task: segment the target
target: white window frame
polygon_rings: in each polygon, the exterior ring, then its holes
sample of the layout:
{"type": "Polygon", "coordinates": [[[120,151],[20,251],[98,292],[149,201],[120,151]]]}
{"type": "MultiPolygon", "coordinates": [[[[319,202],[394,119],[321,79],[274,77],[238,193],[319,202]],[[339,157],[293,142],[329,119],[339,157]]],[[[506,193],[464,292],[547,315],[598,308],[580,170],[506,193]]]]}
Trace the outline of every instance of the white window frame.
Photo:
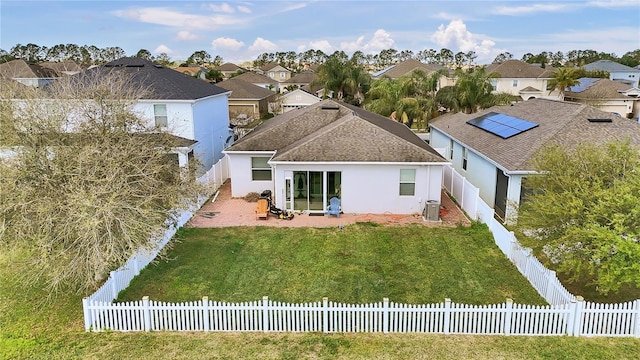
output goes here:
{"type": "Polygon", "coordinates": [[[164,128],[168,126],[167,104],[153,104],[154,114],[154,122],[156,127],[164,128]]]}
{"type": "Polygon", "coordinates": [[[265,157],[257,156],[255,157],[251,157],[251,175],[252,181],[272,181],[272,173],[271,168],[268,164],[269,157],[265,157]],[[260,174],[264,175],[268,173],[268,177],[264,176],[256,178],[256,174],[260,174]]]}
{"type": "Polygon", "coordinates": [[[280,72],[280,78],[286,78],[286,72],[280,72]]]}
{"type": "Polygon", "coordinates": [[[462,150],[462,169],[466,171],[467,169],[468,161],[467,157],[468,153],[468,151],[466,147],[463,147],[462,150]]]}
{"type": "Polygon", "coordinates": [[[416,169],[400,169],[399,184],[399,196],[415,196],[415,186],[416,182],[415,179],[416,173],[416,169]],[[410,189],[410,191],[406,190],[410,189]]]}
{"type": "Polygon", "coordinates": [[[454,148],[455,144],[453,139],[450,139],[450,146],[449,153],[449,157],[452,161],[454,154],[454,148]]]}
{"type": "Polygon", "coordinates": [[[518,80],[512,80],[512,85],[513,87],[517,87],[518,85],[518,80]]]}

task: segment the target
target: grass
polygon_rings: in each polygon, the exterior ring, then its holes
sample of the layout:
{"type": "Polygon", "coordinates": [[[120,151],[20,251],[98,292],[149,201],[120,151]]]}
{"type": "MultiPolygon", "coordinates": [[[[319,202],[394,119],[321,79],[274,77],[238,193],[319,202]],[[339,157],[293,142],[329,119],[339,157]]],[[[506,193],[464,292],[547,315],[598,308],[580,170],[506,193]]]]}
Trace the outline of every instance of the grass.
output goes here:
{"type": "Polygon", "coordinates": [[[416,304],[442,302],[447,297],[458,303],[481,304],[502,303],[509,297],[520,303],[541,304],[545,302],[492,242],[492,236],[486,226],[475,223],[472,227],[445,228],[427,228],[420,226],[386,227],[364,223],[343,228],[293,228],[284,230],[270,227],[245,228],[182,229],[179,235],[181,239],[167,255],[171,260],[148,266],[120,296],[119,300],[137,300],[146,295],[155,300],[177,302],[198,300],[206,295],[211,299],[233,302],[259,300],[265,295],[276,301],[295,302],[319,301],[325,296],[334,301],[353,303],[379,302],[386,296],[392,301],[416,304]]]}
{"type": "MultiPolygon", "coordinates": [[[[163,332],[147,333],[86,333],[83,328],[81,295],[61,294],[45,302],[46,294],[39,284],[25,284],[20,277],[25,265],[20,261],[22,255],[0,251],[0,359],[141,359],[145,358],[164,359],[295,359],[461,359],[635,359],[640,351],[640,340],[629,338],[520,337],[516,336],[477,336],[402,334],[322,334],[314,333],[300,334],[278,333],[170,333],[163,332]]],[[[261,233],[266,229],[238,228],[235,233],[261,233]]],[[[282,236],[286,238],[289,230],[283,230],[282,236]]],[[[399,236],[407,230],[398,230],[399,236]]],[[[375,228],[382,231],[388,228],[375,228]]]]}

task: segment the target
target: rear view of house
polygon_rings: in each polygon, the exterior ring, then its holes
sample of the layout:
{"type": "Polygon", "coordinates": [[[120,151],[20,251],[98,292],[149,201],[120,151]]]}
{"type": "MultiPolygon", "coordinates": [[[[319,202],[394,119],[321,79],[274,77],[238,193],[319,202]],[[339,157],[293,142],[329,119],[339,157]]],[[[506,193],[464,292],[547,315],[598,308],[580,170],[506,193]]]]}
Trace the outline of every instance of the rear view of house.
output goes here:
{"type": "Polygon", "coordinates": [[[443,165],[449,163],[445,159],[404,125],[363,109],[332,100],[324,100],[305,108],[290,111],[262,123],[255,130],[239,140],[225,151],[229,158],[232,196],[240,197],[252,192],[273,191],[276,206],[285,210],[324,213],[331,197],[340,197],[341,210],[346,213],[392,213],[403,214],[420,213],[428,201],[440,202],[443,165]]]}

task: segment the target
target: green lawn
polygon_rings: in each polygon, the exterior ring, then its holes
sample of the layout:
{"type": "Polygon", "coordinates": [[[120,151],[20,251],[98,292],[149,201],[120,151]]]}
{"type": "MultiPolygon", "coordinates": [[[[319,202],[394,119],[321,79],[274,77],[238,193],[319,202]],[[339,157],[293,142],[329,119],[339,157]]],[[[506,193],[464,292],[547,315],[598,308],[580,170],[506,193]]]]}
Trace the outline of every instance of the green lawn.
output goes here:
{"type": "Polygon", "coordinates": [[[429,228],[421,226],[387,227],[365,223],[345,227],[341,230],[337,228],[299,228],[283,229],[268,227],[245,228],[183,229],[179,235],[181,239],[168,254],[171,261],[162,261],[146,268],[120,296],[118,300],[139,300],[145,295],[154,300],[177,302],[198,300],[206,295],[212,300],[233,301],[260,300],[265,294],[275,301],[296,302],[320,301],[324,295],[333,301],[352,303],[378,302],[387,296],[391,301],[416,304],[442,302],[447,297],[458,303],[480,304],[503,303],[507,297],[519,303],[540,304],[546,303],[496,247],[486,226],[477,223],[470,227],[448,228],[429,228]]]}
{"type": "MultiPolygon", "coordinates": [[[[603,338],[472,336],[405,334],[349,334],[207,333],[86,333],[83,326],[81,294],[61,294],[46,301],[46,293],[36,284],[25,284],[20,276],[24,268],[21,254],[8,254],[3,248],[0,252],[0,359],[202,359],[451,359],[635,359],[640,351],[640,340],[630,338],[603,338]]],[[[236,234],[259,237],[270,231],[262,228],[230,229],[228,242],[233,243],[236,234]]],[[[398,242],[414,230],[397,228],[376,228],[378,232],[399,235],[387,239],[398,242]]],[[[281,238],[287,238],[290,234],[324,234],[327,238],[330,230],[309,229],[292,231],[281,229],[281,238]]],[[[453,244],[461,239],[450,239],[448,244],[441,244],[462,263],[470,262],[462,255],[473,251],[453,250],[453,244]]],[[[469,234],[481,234],[485,230],[469,229],[469,234]]],[[[467,244],[472,249],[483,248],[474,243],[467,244]]],[[[358,228],[358,232],[368,232],[374,229],[358,228]]],[[[489,255],[473,254],[473,258],[489,255]]],[[[467,235],[466,239],[473,239],[475,235],[467,235]]],[[[186,238],[181,245],[187,245],[186,238]]]]}

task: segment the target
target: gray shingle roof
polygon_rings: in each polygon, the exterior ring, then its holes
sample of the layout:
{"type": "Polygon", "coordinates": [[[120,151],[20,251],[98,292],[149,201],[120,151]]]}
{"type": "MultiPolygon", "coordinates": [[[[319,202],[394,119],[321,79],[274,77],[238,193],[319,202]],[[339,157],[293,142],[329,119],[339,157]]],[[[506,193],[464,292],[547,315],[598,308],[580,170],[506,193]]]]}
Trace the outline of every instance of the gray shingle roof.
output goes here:
{"type": "Polygon", "coordinates": [[[409,74],[415,70],[420,69],[429,74],[441,70],[449,70],[441,65],[435,64],[426,64],[421,62],[414,59],[408,59],[408,60],[401,62],[390,68],[387,71],[376,74],[378,77],[387,76],[393,79],[409,74]]]}
{"type": "Polygon", "coordinates": [[[519,60],[508,60],[499,64],[492,64],[486,67],[486,73],[496,73],[502,78],[552,78],[555,68],[548,66],[545,69],[519,60]]]}
{"type": "Polygon", "coordinates": [[[230,94],[229,99],[254,99],[258,100],[266,98],[270,96],[275,95],[275,92],[247,82],[236,78],[233,78],[217,83],[217,86],[233,92],[230,94]]]}
{"type": "Polygon", "coordinates": [[[17,59],[0,64],[0,76],[7,79],[28,78],[42,78],[40,79],[56,78],[60,75],[54,70],[34,64],[30,64],[21,59],[17,59]]]}
{"type": "Polygon", "coordinates": [[[245,70],[235,64],[227,62],[216,67],[213,69],[220,71],[232,71],[245,70]]]}
{"type": "Polygon", "coordinates": [[[404,125],[368,111],[333,100],[325,100],[305,108],[287,112],[263,123],[250,133],[233,144],[227,151],[277,151],[272,160],[279,161],[310,162],[440,162],[448,162],[404,125]]]}
{"type": "Polygon", "coordinates": [[[611,72],[627,72],[640,73],[640,70],[609,60],[600,60],[585,65],[584,67],[586,71],[601,70],[611,72]]]}
{"type": "Polygon", "coordinates": [[[583,104],[542,99],[532,99],[509,106],[497,106],[472,114],[459,113],[443,115],[431,121],[430,126],[452,137],[457,141],[489,158],[509,171],[533,171],[530,162],[535,152],[546,144],[557,144],[572,150],[580,143],[589,142],[600,144],[614,140],[623,140],[629,138],[633,145],[640,146],[640,124],[633,121],[583,104]],[[519,118],[539,124],[539,126],[509,138],[504,139],[465,123],[469,120],[483,115],[489,112],[495,112],[519,118]],[[599,123],[589,122],[588,118],[603,118],[612,119],[611,123],[599,123]]]}
{"type": "Polygon", "coordinates": [[[144,59],[131,57],[126,57],[108,63],[104,65],[90,69],[82,73],[70,76],[82,80],[81,76],[108,76],[111,71],[124,71],[131,76],[132,80],[141,84],[145,87],[149,89],[149,93],[143,98],[147,99],[178,100],[194,100],[216,95],[222,94],[228,91],[212,84],[154,63],[144,59]]]}
{"type": "Polygon", "coordinates": [[[278,83],[277,81],[266,76],[258,74],[254,72],[249,71],[235,77],[234,78],[238,79],[254,84],[273,84],[278,83]]]}
{"type": "MultiPolygon", "coordinates": [[[[579,99],[629,99],[630,97],[620,93],[620,91],[628,90],[633,87],[630,85],[608,79],[595,79],[594,83],[582,91],[575,92],[569,91],[565,92],[565,97],[579,99]]],[[[586,78],[581,78],[580,81],[586,78]]]]}
{"type": "Polygon", "coordinates": [[[309,84],[314,80],[317,78],[317,74],[313,71],[309,70],[306,70],[283,82],[283,83],[296,84],[309,84]]]}

